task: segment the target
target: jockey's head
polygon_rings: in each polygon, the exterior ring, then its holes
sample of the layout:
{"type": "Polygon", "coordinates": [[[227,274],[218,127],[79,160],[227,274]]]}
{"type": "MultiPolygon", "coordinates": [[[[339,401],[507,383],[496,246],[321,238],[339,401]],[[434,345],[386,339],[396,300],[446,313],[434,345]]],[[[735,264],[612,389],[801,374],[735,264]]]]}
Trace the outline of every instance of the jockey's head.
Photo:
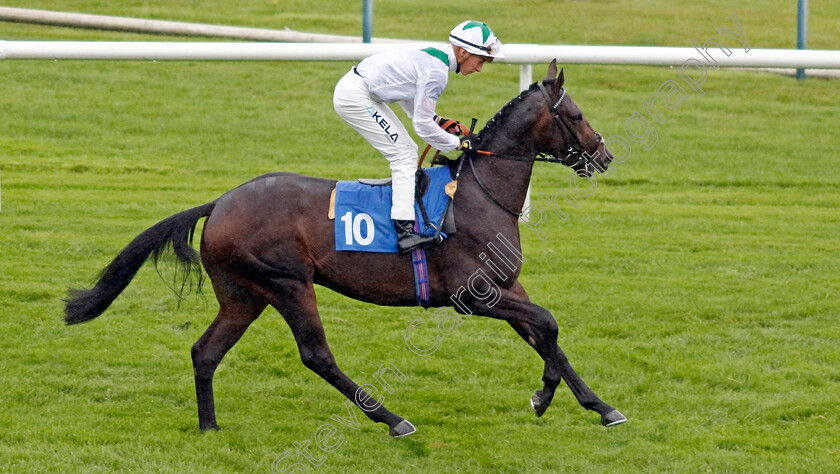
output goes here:
{"type": "Polygon", "coordinates": [[[485,23],[469,20],[458,25],[450,32],[449,39],[453,47],[458,65],[457,71],[466,76],[474,72],[480,72],[485,62],[491,62],[496,58],[503,58],[504,56],[501,52],[501,43],[493,32],[485,23]]]}

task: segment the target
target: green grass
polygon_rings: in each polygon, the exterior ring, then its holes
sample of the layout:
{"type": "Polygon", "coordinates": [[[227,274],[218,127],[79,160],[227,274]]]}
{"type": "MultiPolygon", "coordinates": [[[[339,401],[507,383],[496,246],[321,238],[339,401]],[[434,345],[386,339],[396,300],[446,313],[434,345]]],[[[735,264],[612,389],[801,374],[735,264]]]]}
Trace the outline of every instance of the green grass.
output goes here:
{"type": "MultiPolygon", "coordinates": [[[[388,438],[385,428],[360,417],[358,430],[338,424],[329,416],[346,414],[343,397],[301,365],[289,329],[275,312],[267,310],[226,357],[216,375],[217,414],[223,431],[202,435],[198,429],[189,349],[216,314],[212,290],[178,303],[152,268],[145,268],[103,317],[81,326],[64,327],[61,318],[66,287],[83,285],[133,237],[164,217],[209,200],[260,173],[279,170],[343,179],[388,174],[384,161],[333,113],[332,88],[351,63],[1,61],[0,66],[0,179],[0,471],[266,472],[279,454],[309,440],[326,422],[336,426],[344,444],[310,472],[409,472],[836,471],[840,394],[840,268],[837,82],[737,71],[710,71],[703,98],[691,95],[678,110],[664,112],[657,145],[647,152],[639,147],[562,221],[552,214],[543,227],[547,240],[522,227],[525,262],[522,281],[534,301],[552,311],[560,325],[560,343],[581,375],[600,396],[629,416],[628,424],[606,430],[562,386],[547,414],[535,419],[527,400],[541,384],[541,360],[504,322],[471,317],[428,358],[407,350],[402,335],[408,323],[431,314],[418,309],[374,307],[319,288],[319,302],[329,341],[343,370],[360,384],[375,383],[372,374],[387,361],[407,375],[384,400],[387,407],[416,424],[419,432],[405,439],[388,438]]],[[[752,47],[792,47],[795,39],[795,2],[445,2],[376,2],[375,36],[439,38],[466,16],[486,19],[505,42],[680,45],[710,37],[736,10],[752,47]]],[[[32,2],[11,6],[353,34],[362,21],[359,2],[109,2],[32,2]]],[[[666,80],[679,80],[674,69],[569,65],[565,70],[569,92],[604,137],[622,133],[624,123],[666,80]]],[[[477,76],[453,78],[437,109],[442,115],[485,122],[516,93],[518,67],[494,63],[477,76]]],[[[159,37],[0,23],[0,39],[171,39],[159,37]]],[[[809,46],[835,50],[840,5],[812,1],[809,46]]],[[[549,194],[568,187],[569,170],[538,164],[532,189],[549,194]]],[[[542,77],[546,65],[535,65],[534,78],[542,77]]]]}

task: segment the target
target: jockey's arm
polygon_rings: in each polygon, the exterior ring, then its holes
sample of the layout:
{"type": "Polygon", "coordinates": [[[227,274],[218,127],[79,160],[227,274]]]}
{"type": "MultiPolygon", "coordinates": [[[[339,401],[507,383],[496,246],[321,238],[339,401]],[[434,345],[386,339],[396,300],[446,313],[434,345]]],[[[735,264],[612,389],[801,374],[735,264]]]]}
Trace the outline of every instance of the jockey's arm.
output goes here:
{"type": "Polygon", "coordinates": [[[437,100],[446,85],[446,77],[440,78],[435,74],[431,74],[424,83],[418,85],[417,94],[413,101],[406,101],[400,105],[406,110],[408,116],[412,119],[413,127],[418,136],[432,146],[445,153],[454,149],[459,146],[460,140],[455,136],[446,132],[435,123],[434,119],[437,100]],[[409,112],[406,107],[413,104],[413,111],[409,112]]]}

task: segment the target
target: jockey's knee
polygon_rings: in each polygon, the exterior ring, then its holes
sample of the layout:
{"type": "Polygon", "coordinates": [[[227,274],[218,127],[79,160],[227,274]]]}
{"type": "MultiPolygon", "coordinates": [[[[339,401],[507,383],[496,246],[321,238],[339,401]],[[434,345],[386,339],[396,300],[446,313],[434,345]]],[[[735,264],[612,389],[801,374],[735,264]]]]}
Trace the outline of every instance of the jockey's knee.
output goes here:
{"type": "Polygon", "coordinates": [[[411,167],[412,169],[416,167],[418,155],[415,149],[408,150],[404,149],[390,150],[385,156],[389,162],[392,169],[400,167],[403,168],[411,167]]]}

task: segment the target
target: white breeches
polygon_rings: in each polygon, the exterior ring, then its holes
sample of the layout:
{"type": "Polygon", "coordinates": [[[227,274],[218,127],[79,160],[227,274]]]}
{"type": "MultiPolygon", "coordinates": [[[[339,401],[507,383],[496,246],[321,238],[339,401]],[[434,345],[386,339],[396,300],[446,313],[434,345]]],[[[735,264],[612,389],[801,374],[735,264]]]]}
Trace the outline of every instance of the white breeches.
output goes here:
{"type": "Polygon", "coordinates": [[[395,220],[414,220],[414,204],[415,172],[417,168],[418,149],[407,131],[393,111],[383,102],[371,95],[363,79],[351,70],[336,85],[333,101],[335,109],[339,116],[351,126],[387,159],[391,167],[393,196],[392,203],[391,218],[395,220]]]}

